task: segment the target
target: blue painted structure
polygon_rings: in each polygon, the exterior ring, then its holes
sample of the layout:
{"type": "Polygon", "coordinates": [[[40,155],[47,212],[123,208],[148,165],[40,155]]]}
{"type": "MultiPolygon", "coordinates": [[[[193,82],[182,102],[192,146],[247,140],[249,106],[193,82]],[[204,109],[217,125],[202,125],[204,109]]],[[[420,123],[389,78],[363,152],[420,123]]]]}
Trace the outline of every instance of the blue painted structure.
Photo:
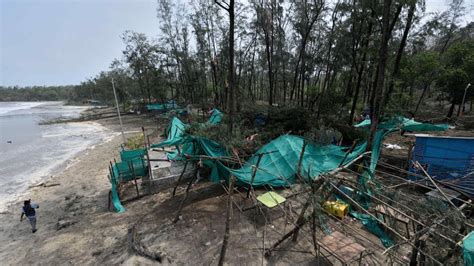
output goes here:
{"type": "MultiPolygon", "coordinates": [[[[436,136],[421,134],[415,134],[416,140],[415,146],[412,153],[412,161],[418,161],[427,171],[435,179],[445,182],[454,189],[463,191],[466,194],[474,198],[474,137],[456,137],[436,136]]],[[[412,164],[409,171],[422,175],[421,170],[414,169],[412,164]]],[[[415,179],[416,177],[411,177],[415,179]]]]}

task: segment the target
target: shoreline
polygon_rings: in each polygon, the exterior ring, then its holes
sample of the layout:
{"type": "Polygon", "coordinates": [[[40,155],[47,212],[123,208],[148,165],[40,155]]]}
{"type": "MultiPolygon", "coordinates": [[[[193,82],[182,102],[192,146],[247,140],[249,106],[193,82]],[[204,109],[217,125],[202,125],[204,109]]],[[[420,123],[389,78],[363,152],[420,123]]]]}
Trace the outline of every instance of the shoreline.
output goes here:
{"type": "MultiPolygon", "coordinates": [[[[10,205],[16,204],[24,198],[28,198],[29,190],[33,188],[40,187],[47,187],[53,184],[59,184],[51,181],[55,176],[68,169],[74,165],[80,162],[80,160],[99,145],[105,144],[113,140],[116,136],[120,135],[116,132],[110,132],[111,136],[99,139],[95,142],[83,147],[82,149],[74,153],[69,155],[68,158],[47,170],[45,170],[46,174],[40,176],[32,179],[25,184],[26,186],[22,190],[12,195],[2,202],[0,202],[0,214],[1,214],[8,210],[12,206],[10,205]]],[[[103,127],[99,122],[97,126],[103,127]]],[[[104,131],[109,130],[109,129],[104,127],[104,131]]],[[[84,121],[83,123],[89,123],[89,121],[84,121]]]]}
{"type": "MultiPolygon", "coordinates": [[[[39,182],[30,186],[7,206],[4,212],[0,213],[0,241],[5,244],[0,247],[0,255],[3,265],[46,264],[96,264],[100,257],[104,257],[102,261],[110,263],[115,260],[109,257],[116,253],[118,249],[125,252],[118,262],[128,259],[127,250],[127,231],[130,224],[135,221],[137,213],[133,210],[144,211],[139,208],[132,208],[124,214],[117,214],[107,209],[107,200],[111,182],[107,179],[108,169],[108,163],[118,156],[118,152],[122,141],[119,123],[116,116],[93,121],[77,122],[81,123],[97,123],[110,130],[104,138],[68,159],[56,173],[39,182]],[[20,223],[19,219],[23,198],[31,198],[33,202],[38,203],[40,207],[37,212],[38,222],[38,231],[33,235],[28,222],[24,221],[20,223]],[[40,182],[46,185],[38,186],[40,182]]],[[[126,116],[122,117],[126,137],[131,137],[140,132],[141,126],[152,127],[157,127],[156,123],[145,116],[126,116]]]]}
{"type": "MultiPolygon", "coordinates": [[[[0,214],[7,212],[11,205],[16,203],[22,198],[28,197],[29,189],[46,184],[57,174],[67,169],[75,163],[90,150],[95,148],[99,144],[110,141],[116,134],[105,125],[94,121],[86,121],[81,122],[66,122],[70,125],[79,127],[79,130],[86,130],[83,140],[83,142],[91,142],[80,146],[75,146],[76,149],[71,149],[71,151],[65,151],[64,155],[56,159],[51,159],[51,163],[45,164],[34,169],[31,173],[26,175],[27,180],[23,181],[18,181],[17,187],[12,187],[15,191],[9,195],[4,195],[0,201],[0,214]],[[101,134],[94,139],[87,130],[92,129],[92,134],[101,134]]],[[[13,111],[23,110],[45,106],[47,107],[56,105],[65,107],[65,103],[61,101],[52,101],[50,102],[26,102],[29,105],[16,107],[13,111]]],[[[73,120],[66,115],[65,117],[56,118],[52,118],[45,124],[38,122],[38,126],[45,127],[54,126],[53,121],[60,119],[73,120]]],[[[82,106],[69,106],[75,108],[83,109],[75,115],[78,117],[82,117],[89,112],[90,108],[85,108],[82,106]]],[[[57,130],[64,130],[59,134],[69,136],[73,131],[65,127],[57,130]]],[[[53,128],[45,128],[43,133],[53,128]]],[[[13,102],[17,104],[24,104],[25,102],[13,102]]],[[[51,137],[49,133],[42,137],[51,137]]],[[[57,141],[65,141],[64,137],[63,139],[57,141]]]]}

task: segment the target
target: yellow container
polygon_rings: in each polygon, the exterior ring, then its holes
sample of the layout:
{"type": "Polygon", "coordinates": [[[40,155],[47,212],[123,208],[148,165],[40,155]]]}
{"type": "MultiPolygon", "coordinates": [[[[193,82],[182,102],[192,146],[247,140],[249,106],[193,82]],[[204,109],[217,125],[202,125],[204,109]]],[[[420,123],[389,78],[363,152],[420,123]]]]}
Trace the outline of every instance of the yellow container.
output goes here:
{"type": "Polygon", "coordinates": [[[348,213],[349,209],[349,205],[339,201],[326,201],[323,205],[323,207],[326,211],[335,216],[341,219],[343,219],[348,213]]]}

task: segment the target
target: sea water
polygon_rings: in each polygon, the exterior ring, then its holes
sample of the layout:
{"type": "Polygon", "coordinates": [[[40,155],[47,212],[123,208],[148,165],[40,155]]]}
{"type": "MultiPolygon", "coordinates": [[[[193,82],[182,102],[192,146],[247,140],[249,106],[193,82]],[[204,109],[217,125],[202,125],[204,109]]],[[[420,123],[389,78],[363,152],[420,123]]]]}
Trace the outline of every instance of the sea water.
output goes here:
{"type": "Polygon", "coordinates": [[[46,125],[41,125],[42,122],[66,118],[77,118],[87,107],[71,106],[66,106],[61,102],[0,102],[0,210],[4,209],[7,203],[25,192],[28,187],[44,180],[65,168],[72,159],[85,150],[110,137],[111,133],[104,127],[97,123],[90,122],[72,123],[62,123],[46,125]]]}

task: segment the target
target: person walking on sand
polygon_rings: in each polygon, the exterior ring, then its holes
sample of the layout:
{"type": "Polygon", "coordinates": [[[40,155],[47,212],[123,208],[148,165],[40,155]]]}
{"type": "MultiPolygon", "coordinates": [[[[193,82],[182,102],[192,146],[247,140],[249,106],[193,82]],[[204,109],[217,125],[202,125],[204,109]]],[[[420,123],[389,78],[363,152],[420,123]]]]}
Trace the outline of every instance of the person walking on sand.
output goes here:
{"type": "Polygon", "coordinates": [[[39,208],[39,205],[37,204],[31,203],[31,200],[25,200],[24,203],[24,207],[23,205],[20,219],[20,222],[23,221],[23,217],[26,216],[28,219],[31,225],[32,229],[32,233],[34,233],[37,231],[36,226],[36,213],[35,209],[39,208]]]}

